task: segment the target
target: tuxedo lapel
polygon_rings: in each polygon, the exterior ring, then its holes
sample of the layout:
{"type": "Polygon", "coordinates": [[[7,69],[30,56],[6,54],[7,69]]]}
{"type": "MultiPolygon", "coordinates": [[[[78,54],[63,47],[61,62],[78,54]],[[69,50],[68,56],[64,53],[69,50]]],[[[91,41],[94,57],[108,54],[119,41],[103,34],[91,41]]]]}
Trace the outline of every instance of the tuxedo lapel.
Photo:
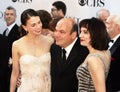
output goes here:
{"type": "Polygon", "coordinates": [[[9,29],[7,28],[6,28],[3,33],[4,36],[6,36],[6,31],[9,29]]]}
{"type": "Polygon", "coordinates": [[[19,35],[15,33],[18,31],[18,25],[17,27],[16,23],[10,31],[8,35],[9,36],[11,37],[15,35],[19,35]]]}
{"type": "Polygon", "coordinates": [[[59,68],[59,71],[62,71],[63,67],[62,64],[63,66],[62,61],[62,59],[61,54],[62,56],[62,51],[60,47],[59,50],[56,51],[57,53],[56,52],[57,56],[56,54],[57,58],[56,56],[57,60],[57,64],[59,68]]]}
{"type": "Polygon", "coordinates": [[[118,38],[110,49],[111,55],[113,55],[113,54],[120,45],[120,35],[119,38],[118,38]]]}
{"type": "Polygon", "coordinates": [[[79,57],[77,55],[79,54],[77,53],[79,49],[78,49],[80,45],[79,42],[79,40],[77,40],[74,45],[70,52],[70,53],[66,61],[63,66],[63,71],[67,69],[66,68],[70,67],[68,66],[71,65],[72,62],[76,62],[73,60],[76,60],[74,59],[79,57]]]}
{"type": "Polygon", "coordinates": [[[56,70],[53,71],[60,71],[57,73],[61,73],[62,69],[62,65],[61,61],[62,61],[61,55],[62,51],[60,46],[59,46],[54,43],[51,47],[51,63],[52,69],[54,66],[56,70]]]}

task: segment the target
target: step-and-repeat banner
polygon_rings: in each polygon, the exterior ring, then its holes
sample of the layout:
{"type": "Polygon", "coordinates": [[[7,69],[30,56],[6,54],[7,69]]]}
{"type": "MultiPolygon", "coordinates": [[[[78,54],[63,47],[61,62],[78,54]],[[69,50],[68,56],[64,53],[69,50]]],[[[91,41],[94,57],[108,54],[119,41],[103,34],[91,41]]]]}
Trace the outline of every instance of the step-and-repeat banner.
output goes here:
{"type": "MultiPolygon", "coordinates": [[[[96,12],[100,9],[103,8],[110,9],[108,10],[112,13],[118,13],[116,14],[120,13],[120,11],[116,11],[119,10],[120,10],[120,0],[59,0],[64,2],[65,2],[65,3],[67,7],[67,12],[66,16],[69,17],[75,18],[76,20],[80,21],[82,19],[91,17],[96,16],[96,12]]],[[[52,3],[58,0],[0,0],[0,33],[2,33],[6,27],[6,24],[4,20],[4,12],[7,6],[14,6],[12,7],[16,8],[17,14],[17,18],[16,22],[19,26],[20,24],[20,16],[21,14],[25,9],[32,8],[36,10],[43,9],[48,10],[46,11],[50,12],[52,3]]]]}

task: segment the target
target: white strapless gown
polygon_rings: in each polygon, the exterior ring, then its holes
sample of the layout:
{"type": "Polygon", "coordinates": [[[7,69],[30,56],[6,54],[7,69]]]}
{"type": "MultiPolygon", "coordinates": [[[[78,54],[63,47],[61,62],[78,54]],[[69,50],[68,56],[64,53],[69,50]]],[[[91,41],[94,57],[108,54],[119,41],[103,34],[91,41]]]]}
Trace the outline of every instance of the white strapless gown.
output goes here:
{"type": "Polygon", "coordinates": [[[17,91],[18,92],[50,92],[51,86],[50,68],[50,59],[51,61],[50,53],[47,53],[39,57],[37,57],[30,55],[25,55],[21,56],[20,61],[20,67],[22,76],[21,80],[22,82],[20,86],[17,91]]]}

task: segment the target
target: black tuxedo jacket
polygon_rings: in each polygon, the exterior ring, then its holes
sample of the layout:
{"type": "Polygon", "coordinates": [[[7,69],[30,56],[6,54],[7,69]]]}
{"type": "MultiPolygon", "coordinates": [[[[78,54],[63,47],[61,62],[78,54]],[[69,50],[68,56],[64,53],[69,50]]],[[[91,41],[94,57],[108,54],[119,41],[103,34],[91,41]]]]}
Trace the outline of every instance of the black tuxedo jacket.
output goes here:
{"type": "MultiPolygon", "coordinates": [[[[12,50],[12,43],[20,37],[19,27],[16,23],[10,31],[7,37],[8,39],[9,46],[10,52],[10,58],[12,56],[12,52],[11,54],[12,50]]],[[[3,34],[5,36],[6,31],[4,31],[3,34]]]]}
{"type": "MultiPolygon", "coordinates": [[[[9,57],[12,57],[12,43],[20,37],[19,27],[16,23],[10,31],[7,37],[8,41],[9,53],[9,57]]],[[[8,69],[8,76],[7,74],[8,80],[7,78],[8,85],[7,83],[8,87],[8,91],[9,89],[10,83],[10,79],[12,70],[12,66],[11,65],[8,69]]],[[[4,31],[3,34],[5,36],[6,31],[4,31]]]]}
{"type": "Polygon", "coordinates": [[[111,63],[109,72],[108,77],[110,79],[112,91],[110,92],[115,92],[120,91],[120,36],[115,42],[111,48],[110,47],[111,57],[111,63]]]}
{"type": "Polygon", "coordinates": [[[0,34],[0,44],[1,42],[0,47],[0,92],[8,92],[7,88],[8,90],[7,85],[7,80],[6,82],[7,78],[7,74],[8,70],[7,72],[8,66],[9,53],[8,55],[9,51],[7,39],[6,37],[0,34]]]}
{"type": "Polygon", "coordinates": [[[68,57],[66,62],[65,62],[63,66],[62,67],[61,60],[62,62],[61,55],[61,51],[62,53],[61,47],[58,46],[54,44],[51,47],[51,71],[52,85],[51,92],[77,92],[78,86],[78,81],[76,75],[76,70],[79,65],[83,62],[88,53],[88,52],[87,48],[81,46],[79,40],[78,38],[72,49],[68,57]]]}

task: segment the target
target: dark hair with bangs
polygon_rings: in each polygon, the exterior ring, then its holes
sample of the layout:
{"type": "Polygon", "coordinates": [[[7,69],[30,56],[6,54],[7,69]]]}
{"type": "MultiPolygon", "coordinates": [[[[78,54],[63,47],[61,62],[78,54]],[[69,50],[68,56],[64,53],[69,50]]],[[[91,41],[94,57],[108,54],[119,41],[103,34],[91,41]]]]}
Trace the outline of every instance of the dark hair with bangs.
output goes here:
{"type": "Polygon", "coordinates": [[[96,18],[92,17],[91,19],[83,19],[79,24],[80,29],[83,27],[87,28],[88,32],[89,31],[91,39],[91,44],[93,48],[100,50],[107,50],[108,48],[108,44],[110,40],[110,38],[107,32],[106,27],[103,21],[100,20],[96,18]]]}

